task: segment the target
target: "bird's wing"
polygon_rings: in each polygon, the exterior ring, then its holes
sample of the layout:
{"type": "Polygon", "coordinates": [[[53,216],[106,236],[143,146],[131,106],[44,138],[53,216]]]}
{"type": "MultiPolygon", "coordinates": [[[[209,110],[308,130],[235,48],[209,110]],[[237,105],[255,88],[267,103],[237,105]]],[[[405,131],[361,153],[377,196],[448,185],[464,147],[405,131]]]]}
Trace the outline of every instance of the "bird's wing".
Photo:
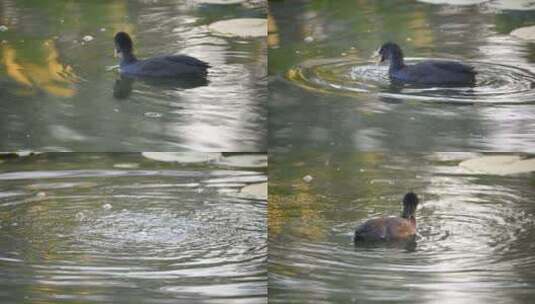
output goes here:
{"type": "Polygon", "coordinates": [[[141,70],[146,72],[153,71],[160,71],[169,67],[169,63],[164,60],[160,60],[163,58],[159,57],[155,57],[157,58],[146,59],[148,60],[139,61],[138,64],[139,65],[141,70]]]}
{"type": "Polygon", "coordinates": [[[474,67],[468,65],[453,61],[433,61],[432,64],[436,67],[445,70],[461,73],[468,73],[473,74],[475,73],[474,68],[474,67]]]}
{"type": "Polygon", "coordinates": [[[169,62],[173,62],[187,65],[206,68],[210,67],[209,64],[203,61],[193,57],[185,55],[168,55],[170,56],[165,56],[165,59],[171,61],[169,62]]]}
{"type": "Polygon", "coordinates": [[[194,58],[187,56],[182,57],[172,56],[161,56],[159,57],[155,57],[144,60],[138,61],[137,65],[138,65],[143,75],[144,74],[149,74],[152,76],[169,77],[181,74],[196,74],[206,75],[206,68],[207,64],[194,58]]]}
{"type": "Polygon", "coordinates": [[[384,221],[388,222],[387,227],[389,227],[389,234],[394,237],[397,238],[404,238],[408,237],[413,234],[414,234],[414,226],[413,228],[408,220],[397,217],[389,217],[384,221]]]}
{"type": "Polygon", "coordinates": [[[355,234],[361,237],[366,238],[376,238],[385,239],[386,237],[386,232],[384,224],[384,218],[377,218],[368,221],[362,224],[356,229],[355,234]]]}

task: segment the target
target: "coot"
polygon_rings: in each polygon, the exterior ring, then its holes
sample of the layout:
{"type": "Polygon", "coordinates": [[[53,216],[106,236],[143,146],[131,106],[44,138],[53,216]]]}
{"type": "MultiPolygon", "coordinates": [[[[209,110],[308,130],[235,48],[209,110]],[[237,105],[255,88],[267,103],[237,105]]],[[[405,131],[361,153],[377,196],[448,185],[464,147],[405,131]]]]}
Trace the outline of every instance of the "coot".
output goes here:
{"type": "Polygon", "coordinates": [[[401,217],[382,217],[371,219],[365,222],[357,227],[354,236],[354,242],[367,241],[383,241],[408,240],[412,238],[416,235],[416,225],[415,212],[419,201],[417,195],[412,192],[408,192],[403,199],[403,209],[401,217]]]}
{"type": "Polygon", "coordinates": [[[400,47],[396,44],[391,42],[387,42],[380,47],[375,56],[379,58],[379,62],[390,61],[389,71],[389,75],[391,79],[399,82],[428,85],[445,86],[473,86],[475,83],[475,77],[476,73],[473,67],[456,61],[428,60],[412,65],[405,65],[403,58],[403,54],[400,47]]]}
{"type": "Polygon", "coordinates": [[[114,39],[116,48],[115,52],[121,56],[120,67],[121,74],[133,77],[162,78],[198,78],[207,76],[207,70],[210,66],[205,62],[190,56],[184,55],[167,55],[154,57],[142,60],[138,60],[133,53],[133,44],[132,40],[128,34],[124,32],[118,32],[114,39]]]}

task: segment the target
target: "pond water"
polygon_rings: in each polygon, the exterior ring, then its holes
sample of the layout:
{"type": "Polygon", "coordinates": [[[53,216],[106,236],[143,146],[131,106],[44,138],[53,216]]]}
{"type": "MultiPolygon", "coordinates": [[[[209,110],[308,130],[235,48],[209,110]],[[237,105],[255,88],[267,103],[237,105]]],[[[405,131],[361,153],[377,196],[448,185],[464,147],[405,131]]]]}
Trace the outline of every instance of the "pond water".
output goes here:
{"type": "MultiPolygon", "coordinates": [[[[515,157],[490,157],[468,153],[397,154],[365,153],[325,153],[310,152],[298,154],[270,155],[269,241],[269,303],[532,303],[535,298],[535,205],[535,178],[533,173],[522,174],[501,170],[505,175],[480,174],[486,170],[473,165],[487,163],[488,169],[504,166],[514,167],[515,157]],[[383,215],[400,215],[402,195],[411,190],[419,195],[420,201],[416,215],[419,233],[415,245],[369,246],[355,246],[352,239],[355,227],[367,218],[383,215]]],[[[530,165],[533,172],[535,162],[518,158],[530,165]]]]}
{"type": "Polygon", "coordinates": [[[157,147],[157,151],[266,151],[267,115],[265,104],[267,59],[265,37],[224,35],[209,27],[217,21],[257,18],[265,19],[267,2],[262,0],[223,1],[182,0],[130,1],[84,1],[54,2],[5,0],[0,5],[0,62],[0,98],[2,102],[0,113],[0,151],[29,150],[46,151],[147,151],[157,147]],[[208,62],[212,67],[209,71],[208,84],[147,81],[130,82],[121,79],[117,70],[118,60],[113,57],[113,37],[117,31],[126,31],[132,35],[136,55],[141,59],[164,54],[187,54],[208,62]]]}
{"type": "Polygon", "coordinates": [[[480,160],[481,155],[465,153],[401,154],[360,153],[309,153],[270,156],[269,241],[269,289],[270,303],[453,303],[532,303],[535,296],[535,236],[534,177],[532,173],[516,175],[485,175],[464,166],[464,161],[470,159],[480,160]],[[355,227],[366,219],[383,215],[400,215],[402,195],[411,190],[419,195],[420,201],[416,215],[418,235],[415,245],[402,244],[390,246],[355,246],[352,239],[355,227]]]}
{"type": "Polygon", "coordinates": [[[535,114],[535,49],[530,41],[509,34],[514,30],[535,24],[535,7],[531,1],[340,1],[276,1],[270,4],[269,64],[269,142],[274,151],[287,151],[292,149],[351,150],[455,151],[478,150],[532,151],[535,144],[533,118],[535,114]],[[422,87],[394,84],[388,78],[386,65],[377,65],[369,59],[377,48],[387,41],[398,42],[410,64],[429,59],[462,61],[474,66],[477,73],[475,87],[422,87]]]}
{"type": "Polygon", "coordinates": [[[0,170],[0,301],[4,303],[80,303],[265,303],[267,294],[266,195],[243,192],[246,187],[266,182],[266,167],[258,165],[258,158],[266,159],[265,155],[227,155],[201,161],[187,158],[182,162],[163,162],[143,157],[139,154],[44,154],[20,158],[1,158],[0,170]]]}

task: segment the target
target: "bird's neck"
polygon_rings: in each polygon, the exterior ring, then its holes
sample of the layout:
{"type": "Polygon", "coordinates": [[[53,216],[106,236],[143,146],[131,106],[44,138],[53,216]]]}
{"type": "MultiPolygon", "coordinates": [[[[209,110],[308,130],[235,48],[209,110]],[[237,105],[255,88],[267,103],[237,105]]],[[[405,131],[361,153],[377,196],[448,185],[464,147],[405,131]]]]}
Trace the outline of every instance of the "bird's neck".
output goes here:
{"type": "Polygon", "coordinates": [[[413,227],[416,227],[416,220],[414,216],[410,216],[408,220],[409,220],[409,221],[413,227]]]}
{"type": "Polygon", "coordinates": [[[401,214],[401,217],[406,219],[410,220],[410,219],[415,217],[414,215],[414,211],[407,207],[404,207],[404,208],[401,214]]]}
{"type": "Polygon", "coordinates": [[[396,71],[401,69],[406,66],[405,65],[404,62],[403,57],[398,54],[391,54],[389,70],[392,71],[396,71]]]}
{"type": "Polygon", "coordinates": [[[122,55],[121,65],[129,64],[133,63],[137,61],[137,58],[131,52],[129,53],[123,52],[122,55]]]}

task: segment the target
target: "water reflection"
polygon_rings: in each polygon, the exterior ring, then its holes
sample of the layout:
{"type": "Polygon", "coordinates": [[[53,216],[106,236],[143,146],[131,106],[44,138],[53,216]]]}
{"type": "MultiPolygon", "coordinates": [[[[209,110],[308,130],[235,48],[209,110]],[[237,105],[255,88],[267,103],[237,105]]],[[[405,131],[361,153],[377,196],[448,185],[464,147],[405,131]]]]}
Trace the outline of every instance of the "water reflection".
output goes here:
{"type": "Polygon", "coordinates": [[[13,80],[23,87],[28,88],[25,90],[18,90],[18,94],[25,96],[32,95],[37,95],[40,91],[60,97],[73,97],[76,93],[75,85],[77,77],[71,66],[63,64],[59,62],[59,56],[54,40],[47,40],[41,45],[42,55],[42,64],[36,64],[25,61],[24,58],[19,58],[19,52],[7,42],[2,44],[0,48],[0,52],[2,55],[2,60],[7,75],[13,80]]]}
{"type": "Polygon", "coordinates": [[[535,239],[535,210],[530,202],[535,198],[532,174],[511,174],[506,176],[469,172],[459,165],[464,160],[482,157],[478,154],[450,153],[418,154],[380,153],[341,153],[293,152],[272,155],[270,159],[269,243],[270,299],[273,303],[308,302],[330,303],[335,302],[449,303],[458,302],[506,301],[513,299],[520,303],[530,303],[535,295],[534,286],[532,245],[535,239]],[[352,239],[355,227],[366,219],[382,215],[398,215],[400,206],[399,197],[410,189],[419,194],[421,202],[416,213],[418,232],[416,243],[402,244],[371,244],[355,247],[352,239]],[[314,178],[308,182],[302,178],[307,175],[314,178]]]}
{"type": "Polygon", "coordinates": [[[0,258],[0,301],[5,302],[17,302],[21,299],[44,302],[56,302],[58,298],[91,303],[113,302],[118,303],[142,302],[147,303],[264,303],[267,295],[265,198],[252,192],[245,195],[240,190],[252,184],[266,181],[265,167],[247,169],[252,159],[259,161],[266,155],[243,155],[244,160],[240,162],[241,155],[219,155],[211,162],[180,162],[188,156],[183,155],[174,162],[160,162],[134,154],[59,153],[3,158],[0,164],[0,258]],[[232,163],[241,165],[233,168],[232,163]]]}
{"type": "MultiPolygon", "coordinates": [[[[144,82],[150,85],[159,87],[163,89],[175,90],[179,90],[192,89],[197,87],[209,85],[207,78],[197,78],[189,79],[171,80],[153,79],[147,78],[149,79],[140,79],[144,82]]],[[[121,75],[120,78],[116,79],[113,88],[113,96],[118,99],[125,99],[129,97],[132,92],[134,83],[135,83],[136,79],[130,77],[121,75]]],[[[137,79],[139,81],[141,80],[137,79]]]]}
{"type": "Polygon", "coordinates": [[[5,25],[7,30],[0,32],[0,83],[2,96],[9,101],[4,109],[0,127],[3,135],[0,145],[5,150],[31,149],[36,150],[135,151],[151,150],[156,146],[160,150],[263,151],[266,145],[266,50],[266,44],[262,37],[234,37],[222,36],[210,31],[207,26],[215,21],[248,17],[265,18],[266,1],[248,1],[225,5],[200,2],[160,0],[155,2],[137,1],[119,1],[95,3],[76,1],[68,4],[60,2],[47,6],[38,3],[3,1],[0,13],[0,25],[5,25]],[[117,72],[108,69],[117,63],[112,57],[113,36],[118,31],[130,32],[136,41],[136,51],[141,59],[160,54],[186,54],[199,58],[213,66],[207,83],[151,84],[129,83],[118,78],[117,72]],[[117,98],[130,98],[128,105],[118,104],[117,98]]]}
{"type": "Polygon", "coordinates": [[[529,117],[535,116],[532,104],[535,99],[533,59],[533,51],[528,42],[508,34],[516,28],[528,25],[533,18],[535,11],[499,8],[503,3],[486,2],[481,5],[455,5],[460,1],[452,1],[449,5],[439,1],[434,4],[400,1],[385,3],[374,1],[338,1],[336,5],[318,4],[302,1],[292,2],[273,2],[270,8],[272,42],[270,49],[270,127],[269,140],[273,151],[290,151],[294,149],[349,150],[424,150],[433,151],[478,149],[493,150],[499,147],[517,151],[532,149],[535,143],[526,133],[533,132],[529,117]],[[386,74],[385,67],[372,65],[368,57],[385,41],[397,41],[414,62],[427,58],[440,58],[473,63],[481,76],[475,88],[420,88],[392,85],[386,74]]]}

